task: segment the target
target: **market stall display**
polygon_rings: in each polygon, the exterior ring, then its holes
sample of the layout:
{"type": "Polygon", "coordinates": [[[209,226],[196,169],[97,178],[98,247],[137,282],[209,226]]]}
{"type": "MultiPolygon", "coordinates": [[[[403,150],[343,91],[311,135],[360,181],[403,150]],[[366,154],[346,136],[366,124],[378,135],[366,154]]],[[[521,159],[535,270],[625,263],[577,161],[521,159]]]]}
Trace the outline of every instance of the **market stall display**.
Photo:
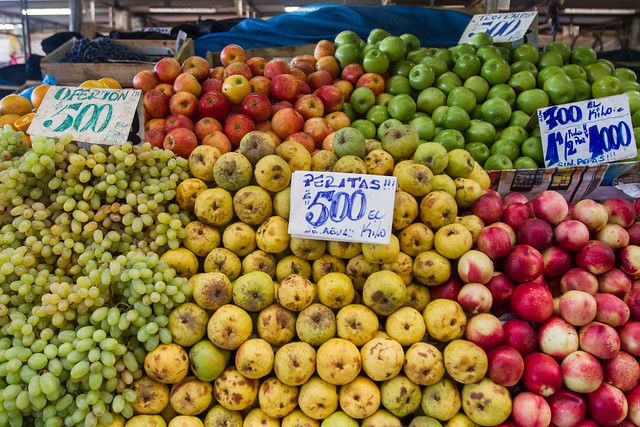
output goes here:
{"type": "Polygon", "coordinates": [[[0,101],[5,119],[0,184],[3,224],[0,308],[4,311],[0,359],[3,386],[0,424],[170,426],[265,425],[352,426],[640,425],[639,350],[640,202],[629,196],[569,201],[558,191],[500,194],[492,189],[491,169],[543,169],[546,160],[539,131],[529,125],[537,108],[626,93],[631,122],[637,136],[640,87],[633,72],[596,59],[594,52],[552,43],[541,54],[532,45],[496,45],[484,34],[449,49],[423,47],[411,33],[397,37],[376,28],[366,42],[349,30],[316,44],[312,54],[296,55],[289,61],[256,57],[235,44],[219,51],[221,65],[212,69],[204,58],[164,59],[132,78],[133,87],[142,91],[147,120],[144,144],[78,147],[67,137],[56,139],[21,133],[32,106],[17,98],[0,101]],[[377,200],[357,197],[361,185],[380,185],[381,181],[358,179],[363,175],[388,180],[395,190],[390,229],[375,242],[290,236],[289,221],[306,221],[310,235],[331,235],[325,222],[359,218],[377,200]],[[305,175],[309,198],[291,199],[291,185],[305,175]]]}

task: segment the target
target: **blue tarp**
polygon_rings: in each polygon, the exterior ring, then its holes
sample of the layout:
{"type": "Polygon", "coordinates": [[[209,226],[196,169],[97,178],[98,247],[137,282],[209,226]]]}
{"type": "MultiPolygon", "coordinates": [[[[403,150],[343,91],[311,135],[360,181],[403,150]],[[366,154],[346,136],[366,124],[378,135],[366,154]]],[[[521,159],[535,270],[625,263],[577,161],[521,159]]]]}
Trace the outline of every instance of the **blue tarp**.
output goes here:
{"type": "Polygon", "coordinates": [[[409,33],[416,35],[423,46],[436,47],[448,47],[456,44],[471,18],[468,14],[456,11],[404,6],[350,6],[321,4],[302,8],[296,12],[283,14],[267,20],[253,19],[244,20],[227,32],[209,34],[194,40],[196,55],[205,57],[207,51],[218,52],[226,45],[232,43],[238,44],[246,49],[256,48],[299,45],[314,43],[322,39],[333,40],[336,34],[344,30],[352,30],[365,40],[372,29],[381,27],[394,35],[409,33]]]}

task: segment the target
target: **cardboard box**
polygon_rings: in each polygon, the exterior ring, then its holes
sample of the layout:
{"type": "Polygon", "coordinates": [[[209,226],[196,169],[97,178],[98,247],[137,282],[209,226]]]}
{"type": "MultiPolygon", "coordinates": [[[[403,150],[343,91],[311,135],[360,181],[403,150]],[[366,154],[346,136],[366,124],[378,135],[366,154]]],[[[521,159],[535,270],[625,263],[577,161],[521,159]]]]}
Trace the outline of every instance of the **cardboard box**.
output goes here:
{"type": "Polygon", "coordinates": [[[102,63],[66,63],[60,62],[73,44],[73,40],[70,40],[41,60],[42,73],[55,77],[58,85],[77,85],[87,80],[108,77],[114,78],[124,87],[131,87],[133,78],[138,72],[145,70],[152,70],[157,60],[164,56],[173,56],[181,63],[187,58],[194,55],[194,49],[193,40],[187,39],[176,54],[175,49],[175,40],[121,40],[117,39],[111,41],[125,46],[139,53],[152,57],[153,59],[148,62],[124,62],[102,63]]]}

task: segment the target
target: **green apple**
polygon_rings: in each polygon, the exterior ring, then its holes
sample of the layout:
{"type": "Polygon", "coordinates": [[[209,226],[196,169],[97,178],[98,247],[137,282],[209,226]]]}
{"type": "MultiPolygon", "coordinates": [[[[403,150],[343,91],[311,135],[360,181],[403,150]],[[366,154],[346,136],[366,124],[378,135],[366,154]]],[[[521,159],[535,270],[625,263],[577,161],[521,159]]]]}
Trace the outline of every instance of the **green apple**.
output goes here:
{"type": "Polygon", "coordinates": [[[459,149],[464,148],[465,142],[464,136],[460,131],[453,129],[444,129],[438,132],[434,138],[434,141],[439,143],[443,145],[448,151],[452,151],[454,149],[459,149]]]}
{"type": "Polygon", "coordinates": [[[501,58],[492,58],[483,63],[481,69],[480,74],[489,84],[493,86],[499,84],[507,82],[510,76],[511,72],[509,63],[500,57],[501,58]]]}
{"type": "Polygon", "coordinates": [[[380,126],[383,122],[390,118],[386,105],[374,105],[369,108],[366,114],[366,119],[371,122],[376,126],[380,126]]]}
{"type": "Polygon", "coordinates": [[[334,55],[338,61],[342,69],[347,65],[353,63],[359,63],[361,60],[360,50],[356,44],[349,43],[339,44],[336,49],[334,55]]]}
{"type": "Polygon", "coordinates": [[[508,102],[501,98],[494,98],[486,100],[482,105],[480,112],[483,120],[484,120],[492,124],[497,128],[504,126],[509,121],[512,110],[508,102]]]}
{"type": "Polygon", "coordinates": [[[480,60],[484,63],[491,59],[496,58],[503,58],[500,50],[497,46],[487,45],[479,48],[476,52],[476,54],[480,60]]]}
{"type": "MultiPolygon", "coordinates": [[[[612,71],[608,64],[601,61],[597,61],[586,65],[584,69],[587,75],[587,82],[592,83],[599,79],[603,77],[612,75],[612,71]]],[[[570,76],[572,79],[576,77],[570,76]]],[[[576,63],[571,65],[577,65],[576,63]]]]}
{"type": "Polygon", "coordinates": [[[598,98],[616,95],[622,93],[621,81],[617,77],[613,76],[605,76],[595,81],[591,86],[591,93],[594,98],[598,98]]]}
{"type": "Polygon", "coordinates": [[[344,113],[348,116],[350,122],[356,120],[356,113],[350,103],[346,102],[345,102],[341,110],[344,113]]]}
{"type": "Polygon", "coordinates": [[[353,110],[357,113],[363,114],[368,112],[370,108],[375,105],[375,94],[370,88],[363,86],[355,88],[352,93],[350,99],[350,103],[353,110]]]}
{"type": "Polygon", "coordinates": [[[390,62],[395,62],[400,60],[404,58],[406,48],[404,40],[402,38],[395,36],[388,36],[380,41],[380,50],[381,50],[388,55],[390,62]]]}
{"type": "Polygon", "coordinates": [[[482,64],[479,58],[475,54],[471,53],[465,53],[459,57],[455,63],[453,70],[461,79],[465,80],[472,76],[479,75],[482,64]]]}
{"type": "Polygon", "coordinates": [[[399,120],[404,123],[408,123],[416,112],[416,103],[410,95],[406,94],[400,94],[393,97],[388,103],[387,108],[391,117],[399,120]]]}
{"type": "Polygon", "coordinates": [[[221,375],[225,368],[231,356],[231,351],[217,347],[207,339],[205,339],[193,345],[189,351],[189,362],[191,370],[196,377],[202,381],[213,381],[221,375]]]}
{"type": "Polygon", "coordinates": [[[564,63],[562,55],[556,51],[544,51],[540,56],[538,61],[536,65],[539,70],[552,66],[563,67],[564,63]]]}
{"type": "Polygon", "coordinates": [[[433,120],[436,127],[444,127],[443,121],[447,111],[448,111],[449,107],[445,105],[443,105],[435,109],[431,115],[432,120],[433,120]]]}
{"type": "Polygon", "coordinates": [[[538,166],[537,162],[533,159],[529,157],[525,156],[519,156],[513,163],[514,170],[515,169],[534,169],[538,168],[538,166]]]}
{"type": "Polygon", "coordinates": [[[508,102],[510,106],[514,106],[517,97],[516,92],[512,87],[507,84],[498,84],[491,87],[487,95],[486,99],[500,98],[508,102]]]}
{"type": "Polygon", "coordinates": [[[613,71],[613,75],[618,78],[622,81],[626,81],[637,82],[637,76],[634,70],[624,67],[619,67],[621,68],[617,68],[613,71]]]}
{"type": "Polygon", "coordinates": [[[532,117],[523,111],[519,110],[513,110],[512,114],[508,123],[509,126],[520,126],[524,128],[528,127],[528,125],[532,117]]]}
{"type": "Polygon", "coordinates": [[[537,47],[529,43],[524,43],[517,46],[512,50],[511,55],[511,62],[516,62],[522,60],[524,60],[534,64],[538,62],[539,56],[537,47]]]}
{"type": "Polygon", "coordinates": [[[472,155],[473,159],[481,165],[484,165],[485,161],[491,156],[491,152],[489,148],[485,144],[478,142],[473,142],[465,145],[465,149],[472,155]]]}
{"type": "Polygon", "coordinates": [[[425,47],[419,47],[419,48],[407,52],[406,59],[416,64],[420,62],[425,57],[430,55],[429,50],[425,47]]]}
{"type": "Polygon", "coordinates": [[[470,120],[469,114],[464,109],[459,106],[452,106],[446,109],[442,122],[443,127],[447,129],[454,129],[462,132],[466,129],[469,124],[470,120]]]}
{"type": "Polygon", "coordinates": [[[537,87],[542,89],[545,81],[552,76],[557,74],[564,73],[561,67],[555,66],[549,66],[540,70],[536,78],[537,80],[537,87]]]}
{"type": "MultiPolygon", "coordinates": [[[[558,73],[550,77],[544,82],[543,89],[547,94],[551,103],[554,104],[562,104],[571,102],[575,95],[575,85],[572,79],[564,73],[558,73]]],[[[593,84],[592,86],[592,92],[593,90],[593,84]]]]}
{"type": "Polygon", "coordinates": [[[499,154],[503,154],[507,156],[512,162],[516,160],[520,155],[520,150],[519,145],[515,142],[511,140],[504,139],[500,139],[491,146],[491,155],[499,154]]]}
{"type": "Polygon", "coordinates": [[[407,77],[400,75],[395,75],[388,78],[385,83],[385,92],[389,93],[393,95],[404,94],[411,94],[412,90],[409,80],[407,77]]]}
{"type": "Polygon", "coordinates": [[[485,100],[490,88],[489,84],[485,79],[478,75],[472,76],[465,80],[463,87],[470,89],[474,94],[477,102],[482,102],[485,100]]]}
{"type": "Polygon", "coordinates": [[[483,166],[485,170],[506,170],[513,169],[513,164],[511,160],[506,155],[502,154],[494,154],[488,158],[483,166]]]}
{"type": "Polygon", "coordinates": [[[577,64],[567,64],[560,68],[571,78],[575,80],[576,79],[580,79],[587,80],[587,73],[584,68],[577,64]]]}
{"type": "Polygon", "coordinates": [[[428,114],[432,114],[435,109],[446,104],[447,95],[442,91],[435,87],[428,87],[420,92],[416,100],[417,110],[428,114]]]}
{"type": "Polygon", "coordinates": [[[536,78],[531,72],[527,71],[522,71],[511,75],[507,83],[510,86],[518,93],[522,92],[522,91],[531,89],[536,88],[536,78]]]}
{"type": "Polygon", "coordinates": [[[344,127],[336,131],[333,140],[333,149],[335,154],[339,158],[349,155],[360,157],[364,157],[366,150],[366,138],[359,130],[352,127],[344,127]]]}
{"type": "Polygon", "coordinates": [[[529,90],[525,91],[519,94],[516,100],[516,105],[519,110],[531,116],[531,115],[535,114],[536,110],[540,108],[544,108],[550,106],[550,101],[549,97],[546,92],[541,89],[536,88],[529,90]]]}
{"type": "Polygon", "coordinates": [[[353,44],[357,46],[359,44],[360,38],[354,31],[349,30],[345,30],[340,32],[336,35],[334,39],[334,43],[338,46],[345,44],[353,44]]]}
{"type": "Polygon", "coordinates": [[[474,92],[470,89],[465,87],[456,87],[447,95],[447,105],[451,107],[452,106],[458,106],[464,109],[468,114],[472,111],[475,106],[477,102],[474,92]]]}
{"type": "Polygon", "coordinates": [[[409,73],[408,77],[410,85],[413,89],[421,91],[433,85],[435,81],[435,73],[432,67],[426,64],[418,63],[412,67],[409,73]]]}
{"type": "Polygon", "coordinates": [[[536,77],[538,73],[538,69],[535,64],[524,60],[514,62],[510,65],[511,71],[511,75],[521,71],[527,71],[531,72],[536,77]]]}
{"type": "Polygon", "coordinates": [[[542,145],[541,138],[537,136],[531,136],[524,141],[521,147],[521,151],[523,156],[527,156],[535,161],[538,167],[544,167],[544,158],[543,149],[542,145]]]}
{"type": "Polygon", "coordinates": [[[483,46],[493,45],[493,41],[492,37],[488,34],[484,32],[479,32],[472,35],[469,39],[468,43],[477,49],[483,46]]]}
{"type": "Polygon", "coordinates": [[[362,59],[362,66],[366,72],[371,72],[379,74],[384,74],[389,67],[389,58],[385,53],[378,49],[369,49],[362,59]]]}
{"type": "Polygon", "coordinates": [[[372,29],[367,38],[367,43],[369,44],[378,43],[382,40],[391,35],[387,31],[381,28],[376,28],[372,29]]]}
{"type": "Polygon", "coordinates": [[[419,137],[417,132],[410,126],[401,124],[400,126],[395,126],[387,128],[383,133],[381,139],[382,148],[390,154],[396,161],[410,158],[412,156],[419,144],[419,137]]]}
{"type": "Polygon", "coordinates": [[[408,77],[411,70],[415,64],[415,63],[405,59],[401,59],[393,64],[391,67],[390,72],[391,75],[400,75],[406,77],[408,77]]]}
{"type": "Polygon", "coordinates": [[[471,44],[465,43],[460,43],[456,45],[449,48],[452,54],[452,58],[454,63],[462,56],[466,54],[475,54],[476,50],[471,44]]]}
{"type": "Polygon", "coordinates": [[[571,51],[570,58],[571,63],[575,63],[584,67],[589,64],[596,62],[597,58],[597,55],[594,49],[589,46],[580,46],[571,51]]]}
{"type": "Polygon", "coordinates": [[[545,52],[552,51],[559,53],[562,59],[563,63],[568,63],[571,53],[571,49],[565,42],[561,41],[552,41],[545,46],[544,49],[545,52]]]}
{"type": "Polygon", "coordinates": [[[464,133],[464,139],[469,143],[479,142],[489,147],[492,145],[495,140],[496,134],[496,128],[490,123],[482,120],[474,119],[470,120],[469,124],[464,133]]]}
{"type": "Polygon", "coordinates": [[[435,125],[432,119],[426,115],[419,116],[415,116],[409,123],[410,126],[415,129],[419,136],[420,140],[432,141],[435,135],[435,125]]]}
{"type": "Polygon", "coordinates": [[[431,66],[435,73],[436,77],[442,74],[448,70],[447,62],[440,58],[432,56],[427,56],[420,59],[419,63],[431,66]]]}
{"type": "Polygon", "coordinates": [[[358,119],[353,121],[350,126],[360,131],[366,139],[371,139],[376,138],[376,128],[374,124],[369,121],[365,119],[358,119]]]}
{"type": "Polygon", "coordinates": [[[435,85],[440,90],[447,95],[456,87],[462,86],[462,82],[459,76],[451,71],[447,71],[436,78],[435,85]]]}
{"type": "Polygon", "coordinates": [[[505,128],[500,132],[500,139],[507,139],[516,142],[519,146],[529,137],[528,132],[523,128],[525,127],[511,125],[505,128]]]}
{"type": "Polygon", "coordinates": [[[450,69],[453,65],[453,58],[452,60],[453,55],[450,49],[444,48],[438,48],[434,51],[433,56],[442,60],[446,63],[447,67],[447,69],[450,69]]]}

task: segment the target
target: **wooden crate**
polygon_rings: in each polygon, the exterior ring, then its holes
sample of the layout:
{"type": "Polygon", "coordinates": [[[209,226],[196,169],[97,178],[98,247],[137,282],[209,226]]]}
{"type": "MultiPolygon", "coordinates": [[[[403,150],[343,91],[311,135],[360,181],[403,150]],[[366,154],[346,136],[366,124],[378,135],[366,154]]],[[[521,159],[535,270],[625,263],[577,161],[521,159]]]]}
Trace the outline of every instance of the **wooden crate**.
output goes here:
{"type": "MultiPolygon", "coordinates": [[[[132,62],[96,63],[66,63],[60,62],[73,44],[73,40],[70,40],[41,60],[41,68],[43,73],[55,77],[58,85],[76,85],[90,79],[97,79],[105,77],[115,78],[123,87],[131,87],[133,78],[140,71],[153,69],[155,61],[139,63],[132,62]]],[[[173,56],[181,63],[187,58],[194,55],[193,39],[187,39],[178,52],[174,54],[175,46],[175,40],[121,40],[117,39],[111,41],[125,46],[139,53],[159,58],[163,56],[173,56]]]]}
{"type": "MultiPolygon", "coordinates": [[[[245,51],[247,59],[254,57],[262,57],[268,60],[276,58],[284,59],[288,61],[292,59],[293,57],[301,55],[313,55],[316,44],[308,44],[306,45],[287,46],[277,47],[246,49],[245,51]]],[[[209,52],[207,54],[207,60],[213,67],[222,65],[220,61],[220,52],[209,52]]]]}

